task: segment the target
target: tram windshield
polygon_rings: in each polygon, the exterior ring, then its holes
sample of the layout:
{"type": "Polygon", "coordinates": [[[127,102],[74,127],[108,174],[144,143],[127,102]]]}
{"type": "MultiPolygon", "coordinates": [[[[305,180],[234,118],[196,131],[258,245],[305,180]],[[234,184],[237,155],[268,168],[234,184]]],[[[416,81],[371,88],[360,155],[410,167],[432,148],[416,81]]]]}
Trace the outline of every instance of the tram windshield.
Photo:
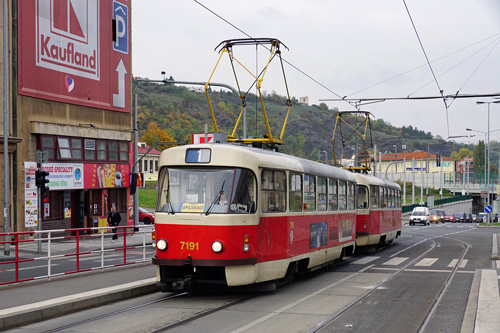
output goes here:
{"type": "Polygon", "coordinates": [[[255,196],[256,182],[255,176],[250,170],[239,168],[165,168],[160,171],[159,180],[159,188],[157,204],[157,211],[172,213],[188,213],[223,214],[243,214],[256,213],[256,200],[255,196]]]}

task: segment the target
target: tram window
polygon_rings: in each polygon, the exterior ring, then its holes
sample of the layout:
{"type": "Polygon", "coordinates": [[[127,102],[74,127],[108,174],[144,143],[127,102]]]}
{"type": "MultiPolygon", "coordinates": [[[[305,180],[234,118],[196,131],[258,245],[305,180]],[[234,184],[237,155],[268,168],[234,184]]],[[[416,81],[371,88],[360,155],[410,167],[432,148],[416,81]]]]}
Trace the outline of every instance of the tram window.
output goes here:
{"type": "Polygon", "coordinates": [[[332,211],[337,211],[338,209],[338,189],[337,180],[331,179],[329,179],[328,190],[328,198],[329,210],[332,211]]]}
{"type": "Polygon", "coordinates": [[[282,212],[286,211],[286,174],[284,171],[268,170],[262,170],[261,187],[261,200],[262,212],[282,212]]]}
{"type": "Polygon", "coordinates": [[[289,195],[290,211],[302,211],[302,175],[293,173],[290,173],[289,184],[290,186],[289,195]]]}
{"type": "Polygon", "coordinates": [[[318,203],[318,211],[326,211],[327,209],[327,179],[322,177],[318,177],[317,180],[318,203]]]}
{"type": "Polygon", "coordinates": [[[379,208],[379,190],[378,186],[371,185],[370,188],[370,203],[372,208],[379,208]]]}
{"type": "Polygon", "coordinates": [[[351,182],[348,182],[348,191],[347,196],[348,200],[347,202],[348,206],[347,209],[350,210],[354,210],[355,208],[355,184],[351,182]]]}
{"type": "Polygon", "coordinates": [[[345,181],[343,181],[339,180],[339,189],[338,194],[339,192],[338,202],[339,210],[342,211],[346,210],[347,208],[347,185],[345,181]]]}
{"type": "Polygon", "coordinates": [[[369,207],[368,200],[368,189],[367,187],[362,185],[358,185],[357,188],[357,197],[358,209],[366,209],[369,207]]]}
{"type": "Polygon", "coordinates": [[[390,189],[390,194],[391,204],[391,208],[394,208],[395,206],[395,191],[394,189],[390,189]]]}
{"type": "Polygon", "coordinates": [[[384,208],[385,207],[384,204],[384,189],[381,185],[379,188],[379,200],[380,208],[384,208]]]}
{"type": "Polygon", "coordinates": [[[315,211],[316,207],[316,187],[315,176],[308,175],[304,175],[304,203],[305,203],[304,207],[306,211],[315,211]]]}
{"type": "Polygon", "coordinates": [[[402,203],[401,200],[401,192],[399,189],[397,192],[397,207],[400,208],[401,208],[402,203]]]}

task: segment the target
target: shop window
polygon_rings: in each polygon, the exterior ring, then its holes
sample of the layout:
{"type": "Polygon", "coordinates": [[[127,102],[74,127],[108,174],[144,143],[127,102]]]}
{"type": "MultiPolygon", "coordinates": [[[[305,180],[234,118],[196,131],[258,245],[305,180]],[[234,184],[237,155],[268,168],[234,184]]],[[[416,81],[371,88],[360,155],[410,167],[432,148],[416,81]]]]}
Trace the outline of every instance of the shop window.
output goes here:
{"type": "Polygon", "coordinates": [[[85,160],[95,160],[96,156],[95,157],[96,144],[95,140],[87,139],[85,139],[85,160]]]}
{"type": "Polygon", "coordinates": [[[54,155],[55,149],[55,138],[51,136],[42,136],[41,143],[41,149],[46,151],[47,153],[47,157],[49,160],[53,160],[55,157],[55,153],[54,155]]]}
{"type": "Polygon", "coordinates": [[[107,156],[106,152],[107,148],[107,145],[105,141],[97,141],[97,160],[100,161],[105,161],[107,160],[107,156]]]}
{"type": "Polygon", "coordinates": [[[71,159],[72,157],[69,141],[69,140],[70,139],[66,138],[59,137],[58,139],[57,137],[58,147],[58,157],[61,159],[71,159]]]}
{"type": "MultiPolygon", "coordinates": [[[[117,207],[117,211],[121,213],[127,212],[127,189],[125,188],[111,188],[109,189],[108,190],[108,209],[110,210],[113,204],[117,207]]],[[[108,212],[107,211],[106,216],[108,212]]]]}
{"type": "Polygon", "coordinates": [[[118,159],[118,143],[114,141],[109,141],[108,144],[108,153],[109,161],[117,161],[118,159]]]}
{"type": "Polygon", "coordinates": [[[119,160],[122,161],[127,161],[129,160],[128,147],[129,146],[127,142],[120,142],[119,145],[119,160]]]}
{"type": "Polygon", "coordinates": [[[82,160],[82,139],[78,138],[71,138],[71,153],[74,160],[82,160]]]}
{"type": "Polygon", "coordinates": [[[152,173],[154,172],[154,168],[153,165],[154,161],[152,160],[150,160],[150,169],[149,169],[151,174],[152,173]]]}

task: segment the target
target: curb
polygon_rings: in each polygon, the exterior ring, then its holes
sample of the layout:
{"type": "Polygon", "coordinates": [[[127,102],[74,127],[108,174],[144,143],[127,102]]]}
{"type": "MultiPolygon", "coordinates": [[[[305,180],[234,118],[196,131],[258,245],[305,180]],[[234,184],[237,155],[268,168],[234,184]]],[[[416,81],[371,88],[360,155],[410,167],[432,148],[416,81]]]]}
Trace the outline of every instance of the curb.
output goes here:
{"type": "Polygon", "coordinates": [[[87,309],[94,306],[101,305],[155,292],[159,292],[159,288],[156,284],[156,278],[150,278],[117,286],[98,289],[93,291],[80,293],[31,304],[0,310],[0,330],[4,330],[45,320],[87,309]]]}

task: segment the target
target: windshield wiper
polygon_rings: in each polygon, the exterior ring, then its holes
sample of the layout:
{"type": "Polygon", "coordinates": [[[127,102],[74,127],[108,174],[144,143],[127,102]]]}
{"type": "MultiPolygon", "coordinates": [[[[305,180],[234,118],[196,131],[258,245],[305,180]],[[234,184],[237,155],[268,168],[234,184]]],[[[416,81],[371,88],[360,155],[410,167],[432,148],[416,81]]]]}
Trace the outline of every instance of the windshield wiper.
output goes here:
{"type": "Polygon", "coordinates": [[[210,212],[215,205],[220,199],[221,196],[224,191],[223,189],[224,189],[225,180],[224,180],[220,190],[217,196],[213,202],[211,203],[206,212],[205,215],[209,215],[210,212]]]}

